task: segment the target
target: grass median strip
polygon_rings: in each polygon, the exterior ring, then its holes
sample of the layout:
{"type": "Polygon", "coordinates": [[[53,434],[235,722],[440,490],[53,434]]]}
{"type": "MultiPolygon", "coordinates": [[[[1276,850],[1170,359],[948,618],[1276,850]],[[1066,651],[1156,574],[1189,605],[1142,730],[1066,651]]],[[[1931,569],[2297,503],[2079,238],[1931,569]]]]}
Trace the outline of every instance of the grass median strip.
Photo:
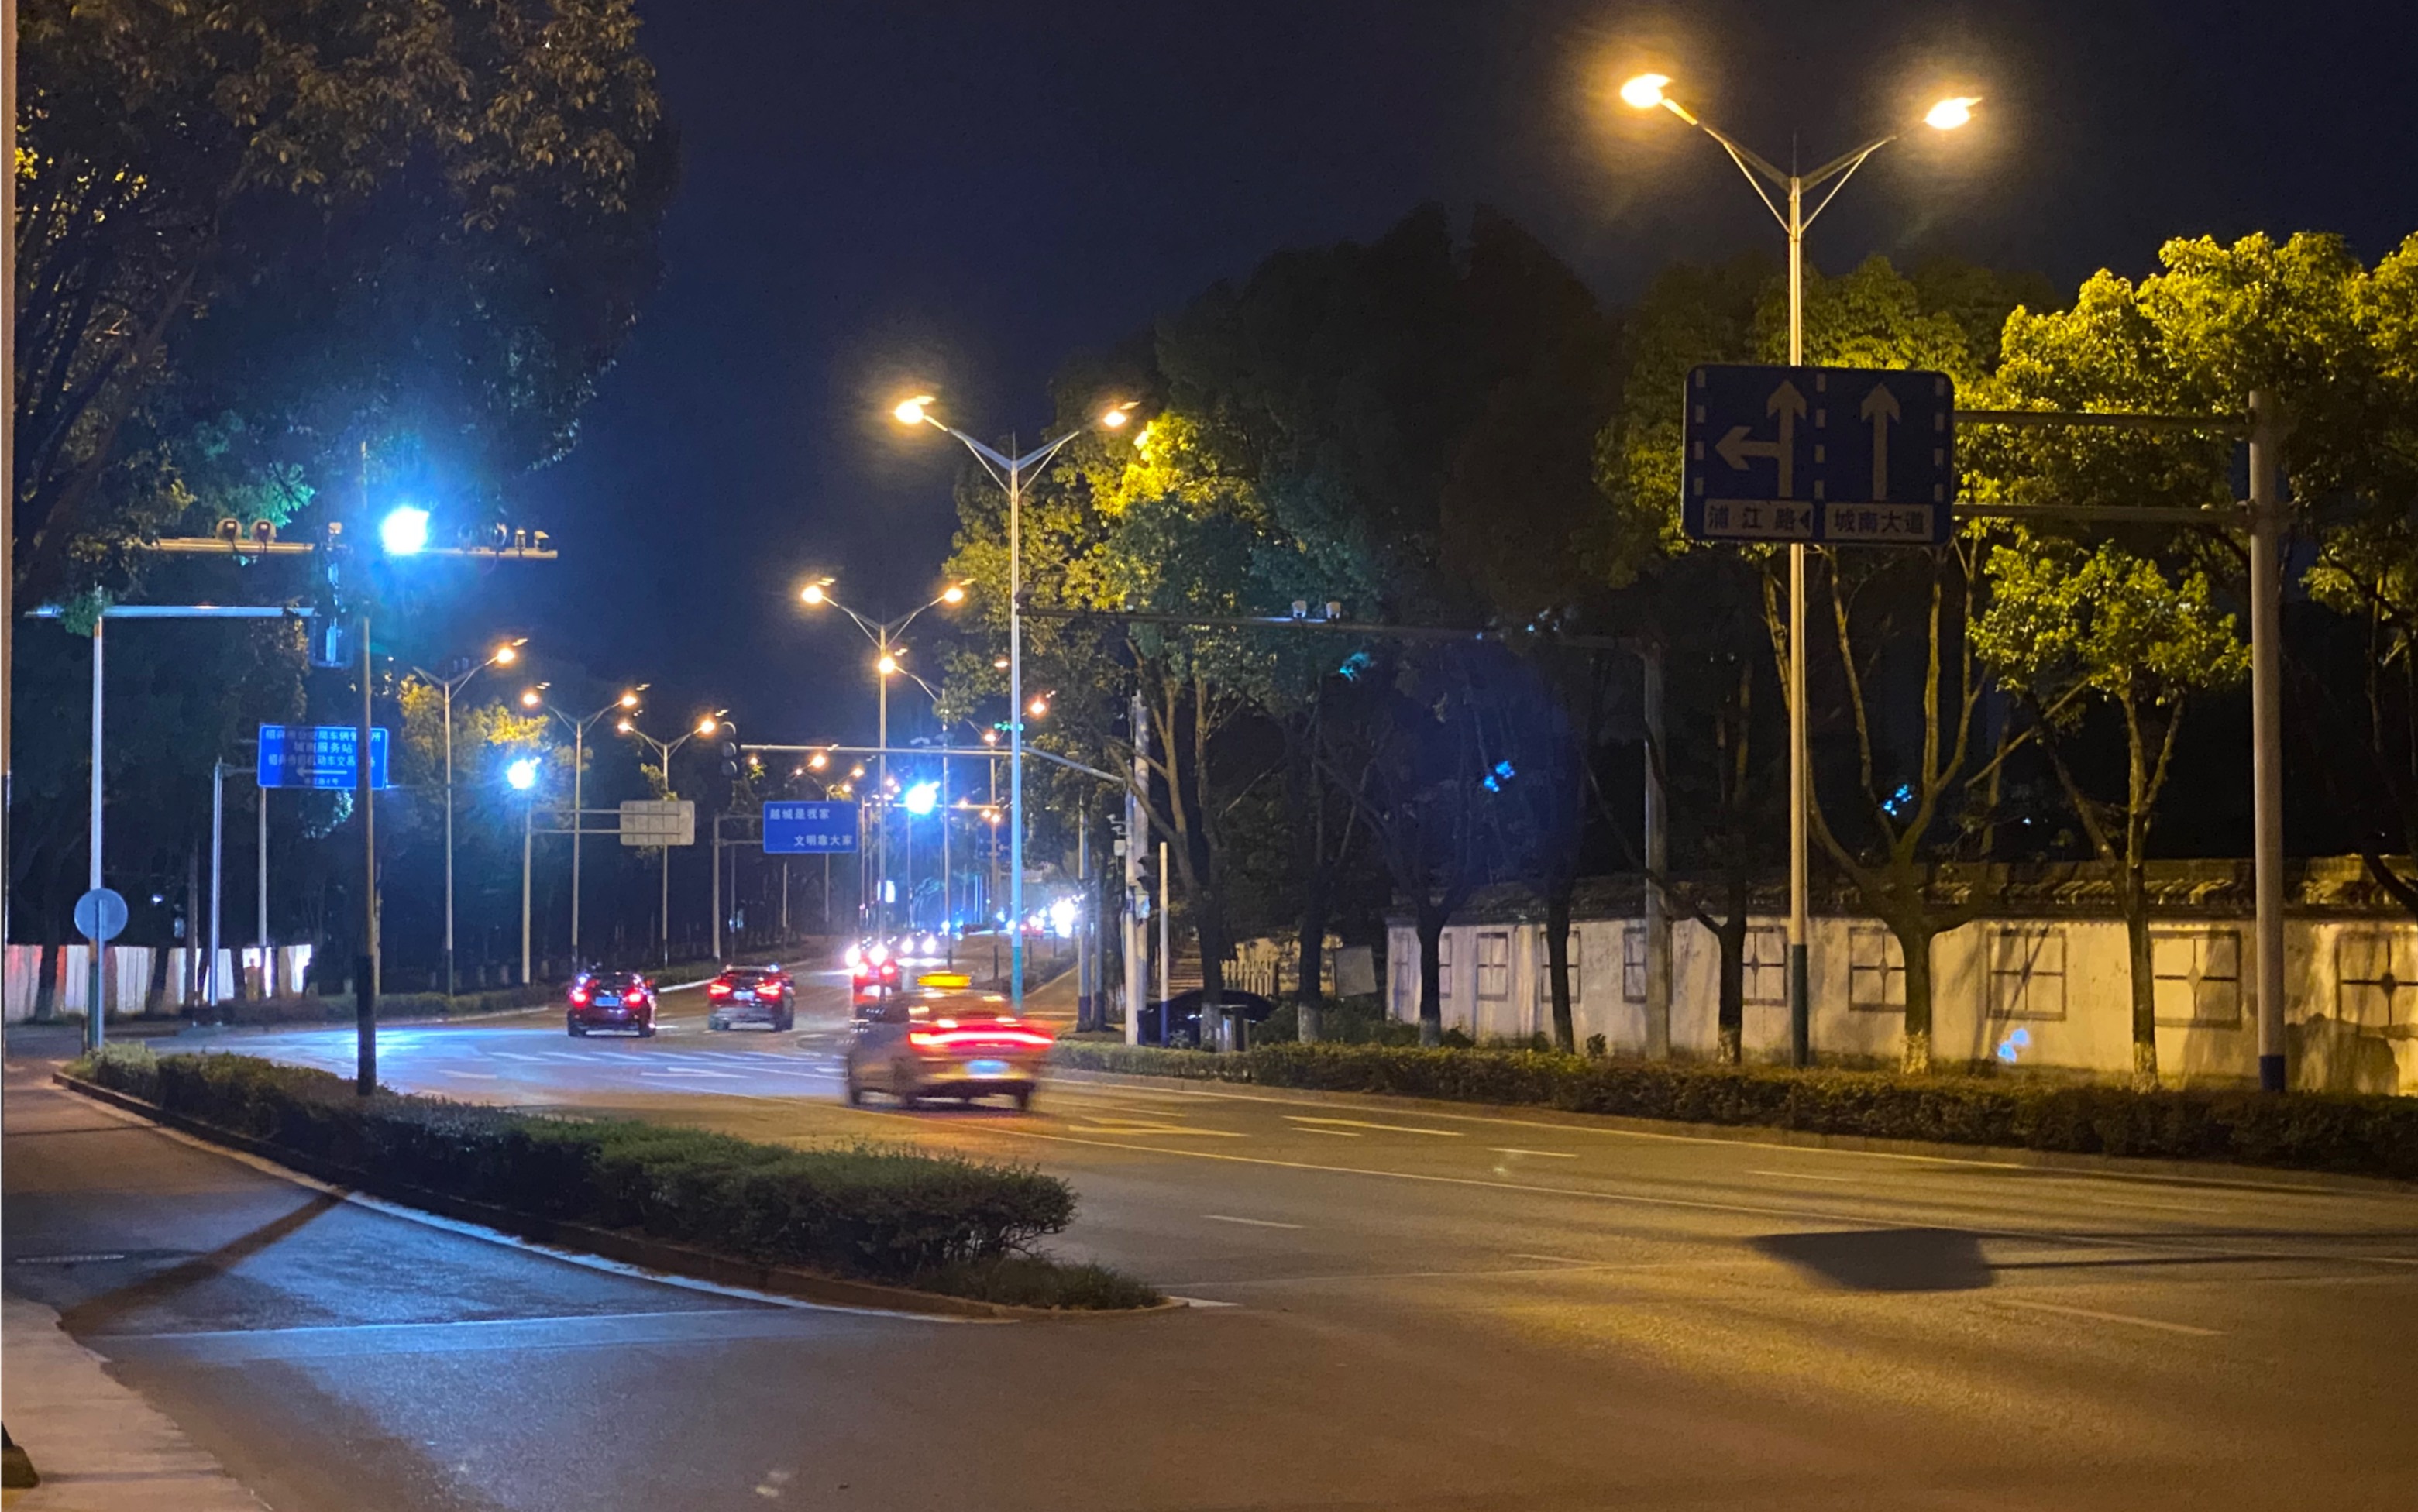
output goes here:
{"type": "MultiPolygon", "coordinates": [[[[2198,1088],[2153,1090],[1980,1076],[1907,1077],[1884,1073],[1620,1061],[1538,1051],[1275,1044],[1231,1055],[1063,1040],[1052,1051],[1053,1064],[1071,1069],[1312,1091],[1382,1094],[1716,1125],[1765,1127],[1847,1137],[2178,1160],[2206,1160],[2418,1181],[2418,1098],[2198,1088]]],[[[1296,1121],[1303,1132],[1328,1132],[1296,1121]]]]}
{"type": "Polygon", "coordinates": [[[725,1260],[1014,1306],[1075,1309],[1128,1308],[1157,1304],[1155,1291],[1103,1266],[1067,1264],[1036,1253],[1032,1246],[1071,1222],[1076,1198],[1065,1183],[1033,1169],[864,1143],[802,1150],[635,1121],[559,1119],[383,1091],[366,1099],[332,1074],[230,1054],[154,1056],[146,1046],[115,1046],[69,1065],[68,1075],[202,1125],[343,1173],[363,1190],[406,1201],[422,1192],[547,1222],[629,1235],[725,1260]]]}

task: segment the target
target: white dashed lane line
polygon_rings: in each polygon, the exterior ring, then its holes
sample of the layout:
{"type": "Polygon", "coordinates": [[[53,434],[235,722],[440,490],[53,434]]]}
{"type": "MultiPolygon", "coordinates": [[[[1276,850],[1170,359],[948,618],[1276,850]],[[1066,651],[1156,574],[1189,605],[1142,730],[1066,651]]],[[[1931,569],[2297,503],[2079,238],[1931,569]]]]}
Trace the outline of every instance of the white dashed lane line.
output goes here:
{"type": "Polygon", "coordinates": [[[1208,1220],[1230,1224],[1286,1230],[1299,1230],[1305,1226],[1298,1224],[1217,1214],[1203,1214],[1202,1217],[1208,1220]]]}

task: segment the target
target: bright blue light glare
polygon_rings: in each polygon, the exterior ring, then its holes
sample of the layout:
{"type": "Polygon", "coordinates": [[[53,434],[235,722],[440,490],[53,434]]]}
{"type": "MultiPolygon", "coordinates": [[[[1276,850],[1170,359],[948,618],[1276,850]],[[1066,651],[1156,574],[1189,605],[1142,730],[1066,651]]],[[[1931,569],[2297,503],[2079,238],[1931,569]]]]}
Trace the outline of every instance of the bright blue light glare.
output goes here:
{"type": "Polygon", "coordinates": [[[938,805],[939,787],[937,782],[926,782],[911,786],[902,796],[902,804],[911,815],[921,817],[931,814],[938,805]]]}
{"type": "Polygon", "coordinates": [[[527,792],[535,787],[540,765],[534,757],[521,757],[511,762],[506,769],[507,781],[513,789],[527,792]]]}
{"type": "Polygon", "coordinates": [[[425,549],[428,543],[430,516],[427,511],[410,506],[395,508],[382,521],[379,530],[382,547],[387,554],[400,557],[415,555],[425,549]]]}

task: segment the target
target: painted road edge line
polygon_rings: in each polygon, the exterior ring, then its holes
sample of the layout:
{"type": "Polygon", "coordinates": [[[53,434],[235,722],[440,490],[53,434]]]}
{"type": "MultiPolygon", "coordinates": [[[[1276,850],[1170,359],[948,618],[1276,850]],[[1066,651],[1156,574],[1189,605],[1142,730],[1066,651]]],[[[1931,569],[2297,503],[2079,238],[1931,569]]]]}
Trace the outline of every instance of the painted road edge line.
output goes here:
{"type": "Polygon", "coordinates": [[[2122,1324],[2189,1336],[2209,1337],[2223,1336],[2223,1330],[2069,1306],[2003,1297],[1989,1297],[1984,1300],[1999,1306],[2043,1312],[2100,1321],[2122,1324]]]}
{"type": "Polygon", "coordinates": [[[1217,1214],[1202,1214],[1202,1217],[1207,1220],[1268,1229],[1291,1230],[1301,1230],[1305,1226],[1299,1224],[1217,1214]]]}

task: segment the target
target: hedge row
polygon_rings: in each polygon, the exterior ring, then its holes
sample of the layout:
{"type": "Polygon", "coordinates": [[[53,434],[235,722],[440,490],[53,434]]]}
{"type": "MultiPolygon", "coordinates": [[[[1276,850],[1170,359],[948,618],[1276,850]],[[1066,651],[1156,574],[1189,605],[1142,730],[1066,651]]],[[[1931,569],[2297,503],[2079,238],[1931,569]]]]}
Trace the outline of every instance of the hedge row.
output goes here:
{"type": "MultiPolygon", "coordinates": [[[[69,1066],[70,1074],[161,1107],[354,1173],[360,1187],[408,1201],[415,1188],[503,1208],[524,1215],[635,1232],[761,1264],[800,1267],[845,1277],[987,1295],[994,1278],[1026,1295],[1036,1290],[1028,1245],[1067,1226],[1075,1199],[1065,1183],[1035,1171],[869,1145],[804,1151],[635,1121],[573,1121],[384,1092],[364,1100],[340,1077],[249,1057],[217,1054],[159,1057],[141,1046],[115,1047],[69,1066]]],[[[1085,1279],[1058,1289],[1076,1306],[1134,1306],[1154,1296],[1119,1276],[1113,1289],[1085,1279]]]]}
{"type": "Polygon", "coordinates": [[[1914,1078],[1881,1073],[1616,1061],[1544,1052],[1281,1044],[1230,1055],[1062,1041],[1052,1061],[1070,1068],[1325,1091],[1389,1094],[1720,1125],[1771,1127],[1826,1134],[2143,1157],[2218,1161],[2418,1180],[2418,1098],[2222,1090],[2136,1091],[2111,1085],[1967,1077],[1914,1078]]]}

